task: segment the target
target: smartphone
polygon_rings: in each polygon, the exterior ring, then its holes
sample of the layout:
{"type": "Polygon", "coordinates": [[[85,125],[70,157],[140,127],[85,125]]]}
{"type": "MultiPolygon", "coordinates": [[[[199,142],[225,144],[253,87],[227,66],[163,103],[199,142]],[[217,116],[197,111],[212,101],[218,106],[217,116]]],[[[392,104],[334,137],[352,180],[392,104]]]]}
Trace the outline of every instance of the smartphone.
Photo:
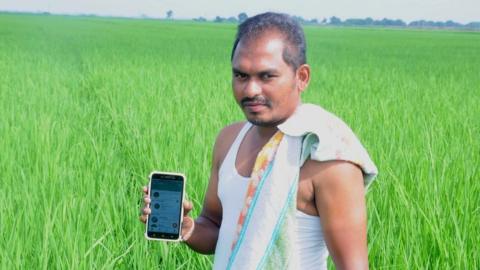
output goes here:
{"type": "Polygon", "coordinates": [[[167,172],[152,172],[149,177],[150,181],[149,186],[149,194],[151,201],[150,206],[151,212],[147,219],[145,237],[150,240],[175,241],[181,240],[181,226],[183,218],[183,203],[186,177],[183,174],[167,172]]]}

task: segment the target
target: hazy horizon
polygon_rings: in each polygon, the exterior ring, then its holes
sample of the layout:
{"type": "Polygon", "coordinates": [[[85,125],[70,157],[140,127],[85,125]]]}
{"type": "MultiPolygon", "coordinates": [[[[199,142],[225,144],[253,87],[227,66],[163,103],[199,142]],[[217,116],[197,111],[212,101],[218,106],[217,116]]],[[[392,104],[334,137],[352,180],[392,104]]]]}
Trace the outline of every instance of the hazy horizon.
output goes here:
{"type": "Polygon", "coordinates": [[[267,11],[283,12],[292,15],[301,16],[306,19],[314,19],[321,20],[335,16],[344,20],[348,18],[365,18],[370,17],[377,20],[385,18],[394,19],[400,19],[408,23],[417,20],[446,21],[450,20],[461,23],[480,21],[480,1],[468,0],[430,0],[420,1],[406,0],[402,1],[398,0],[366,0],[362,1],[340,0],[333,3],[321,3],[311,0],[305,0],[293,2],[278,2],[271,0],[261,2],[233,0],[229,1],[213,0],[209,1],[201,0],[197,1],[185,0],[181,1],[165,0],[139,0],[135,1],[127,0],[85,0],[81,2],[73,0],[0,0],[0,10],[15,12],[48,12],[54,14],[67,14],[71,15],[90,14],[101,16],[137,17],[146,16],[154,18],[165,18],[167,10],[172,10],[174,19],[190,19],[202,17],[212,20],[217,16],[226,17],[237,16],[240,12],[245,12],[250,16],[267,11]]]}

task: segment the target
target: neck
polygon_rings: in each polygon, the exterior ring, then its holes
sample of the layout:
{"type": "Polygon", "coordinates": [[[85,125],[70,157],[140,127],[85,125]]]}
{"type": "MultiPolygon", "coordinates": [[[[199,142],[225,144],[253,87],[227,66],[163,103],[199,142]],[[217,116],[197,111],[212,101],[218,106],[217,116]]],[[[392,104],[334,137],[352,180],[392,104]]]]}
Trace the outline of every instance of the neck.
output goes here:
{"type": "Polygon", "coordinates": [[[275,127],[269,127],[257,126],[253,126],[255,127],[254,131],[256,136],[261,140],[265,140],[265,141],[269,139],[275,134],[278,129],[275,125],[275,127]]]}

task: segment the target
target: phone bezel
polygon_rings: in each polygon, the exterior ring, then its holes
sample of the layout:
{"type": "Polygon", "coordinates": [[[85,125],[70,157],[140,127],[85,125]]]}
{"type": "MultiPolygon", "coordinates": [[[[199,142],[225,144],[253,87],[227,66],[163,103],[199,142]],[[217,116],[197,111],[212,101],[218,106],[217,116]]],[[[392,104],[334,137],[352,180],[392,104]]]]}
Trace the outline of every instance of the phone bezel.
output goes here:
{"type": "Polygon", "coordinates": [[[182,197],[180,209],[180,217],[178,238],[169,238],[153,237],[149,236],[148,230],[149,220],[150,215],[147,216],[147,218],[145,230],[145,236],[148,240],[167,241],[172,242],[176,242],[181,241],[182,237],[181,236],[182,230],[181,230],[183,219],[183,203],[185,195],[185,188],[186,178],[184,174],[180,173],[172,172],[155,171],[151,172],[148,178],[149,178],[148,193],[150,197],[151,192],[151,188],[152,180],[154,175],[160,175],[173,176],[177,177],[179,176],[183,179],[182,182],[182,197]]]}

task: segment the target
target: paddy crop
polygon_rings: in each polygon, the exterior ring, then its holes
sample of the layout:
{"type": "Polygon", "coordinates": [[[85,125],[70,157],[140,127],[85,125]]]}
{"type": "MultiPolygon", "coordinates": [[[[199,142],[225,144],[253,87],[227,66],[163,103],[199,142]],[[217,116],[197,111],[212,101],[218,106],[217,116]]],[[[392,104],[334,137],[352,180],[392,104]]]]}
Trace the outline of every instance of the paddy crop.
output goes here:
{"type": "MultiPolygon", "coordinates": [[[[141,196],[140,189],[151,170],[178,171],[187,174],[187,195],[194,204],[193,216],[199,215],[209,175],[212,147],[217,134],[224,125],[244,119],[231,94],[230,53],[236,26],[228,24],[199,23],[83,17],[43,16],[0,14],[0,269],[149,269],[210,269],[212,257],[196,254],[184,245],[145,241],[144,227],[138,220],[141,196]]],[[[343,118],[361,139],[379,168],[380,174],[367,193],[369,261],[372,269],[480,269],[480,33],[468,32],[306,27],[308,61],[312,68],[312,79],[303,101],[319,104],[343,118]]]]}

